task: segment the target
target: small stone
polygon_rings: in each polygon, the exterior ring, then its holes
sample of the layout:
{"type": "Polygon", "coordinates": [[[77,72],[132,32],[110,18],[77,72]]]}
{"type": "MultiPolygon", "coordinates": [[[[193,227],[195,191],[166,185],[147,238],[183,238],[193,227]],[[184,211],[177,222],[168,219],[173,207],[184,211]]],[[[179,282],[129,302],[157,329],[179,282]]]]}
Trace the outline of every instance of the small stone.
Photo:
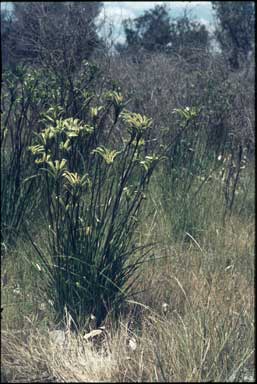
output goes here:
{"type": "Polygon", "coordinates": [[[86,334],[85,334],[83,338],[86,340],[93,338],[102,334],[103,332],[103,330],[101,329],[95,329],[97,330],[92,330],[92,331],[86,334]]]}
{"type": "Polygon", "coordinates": [[[61,330],[54,330],[49,332],[50,336],[50,337],[52,341],[53,342],[54,342],[61,345],[62,344],[64,344],[66,338],[65,337],[65,332],[61,330]]]}

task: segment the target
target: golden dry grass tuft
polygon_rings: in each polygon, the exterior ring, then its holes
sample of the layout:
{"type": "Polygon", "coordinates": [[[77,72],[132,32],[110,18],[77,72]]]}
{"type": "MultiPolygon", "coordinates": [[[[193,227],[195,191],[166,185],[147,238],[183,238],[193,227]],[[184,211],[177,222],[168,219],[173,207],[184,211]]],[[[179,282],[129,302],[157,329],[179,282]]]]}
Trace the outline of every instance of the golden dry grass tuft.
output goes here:
{"type": "Polygon", "coordinates": [[[33,327],[25,334],[16,334],[11,331],[4,331],[2,335],[2,360],[4,371],[8,381],[15,382],[30,382],[34,381],[39,382],[94,382],[109,381],[114,377],[118,370],[117,362],[116,361],[106,347],[96,351],[91,344],[82,339],[82,335],[73,335],[70,333],[66,333],[62,341],[62,331],[40,331],[33,327]]]}
{"type": "MultiPolygon", "coordinates": [[[[106,337],[95,343],[86,342],[82,334],[76,335],[68,332],[64,342],[52,337],[50,314],[46,311],[41,318],[34,313],[41,306],[24,306],[22,314],[15,318],[14,306],[5,307],[2,335],[2,369],[6,379],[11,382],[111,382],[196,382],[219,381],[254,381],[254,233],[254,225],[234,215],[224,228],[213,227],[206,229],[205,235],[200,239],[189,238],[187,242],[159,247],[156,256],[160,259],[143,264],[138,287],[139,293],[130,300],[127,312],[122,315],[116,328],[110,322],[106,323],[106,337]]],[[[6,292],[11,292],[16,277],[9,280],[2,293],[4,301],[6,292]]],[[[29,300],[29,287],[21,285],[21,295],[29,300]]],[[[30,296],[35,298],[35,291],[31,289],[30,296]]],[[[9,305],[12,297],[8,296],[9,305]]]]}

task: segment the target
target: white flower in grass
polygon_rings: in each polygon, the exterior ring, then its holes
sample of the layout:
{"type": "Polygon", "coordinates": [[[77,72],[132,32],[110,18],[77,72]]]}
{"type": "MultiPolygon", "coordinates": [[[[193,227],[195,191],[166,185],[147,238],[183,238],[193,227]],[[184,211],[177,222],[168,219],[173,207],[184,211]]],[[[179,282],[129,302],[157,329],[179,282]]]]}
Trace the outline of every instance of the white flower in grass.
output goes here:
{"type": "Polygon", "coordinates": [[[13,288],[13,293],[16,295],[21,295],[21,290],[19,285],[18,283],[14,289],[13,288]]]}
{"type": "Polygon", "coordinates": [[[131,350],[134,351],[136,350],[137,346],[136,339],[132,337],[132,338],[129,339],[128,344],[131,350]]]}
{"type": "Polygon", "coordinates": [[[36,262],[36,266],[39,271],[41,271],[42,270],[39,264],[37,263],[36,262]]]}
{"type": "Polygon", "coordinates": [[[97,320],[94,314],[91,314],[90,316],[89,327],[90,331],[95,330],[96,328],[97,320]]]}
{"type": "Polygon", "coordinates": [[[43,301],[43,303],[40,303],[39,308],[40,311],[45,311],[46,309],[46,305],[43,301]]]}
{"type": "Polygon", "coordinates": [[[164,302],[162,305],[162,310],[164,314],[166,314],[168,310],[169,305],[168,304],[164,302]]]}

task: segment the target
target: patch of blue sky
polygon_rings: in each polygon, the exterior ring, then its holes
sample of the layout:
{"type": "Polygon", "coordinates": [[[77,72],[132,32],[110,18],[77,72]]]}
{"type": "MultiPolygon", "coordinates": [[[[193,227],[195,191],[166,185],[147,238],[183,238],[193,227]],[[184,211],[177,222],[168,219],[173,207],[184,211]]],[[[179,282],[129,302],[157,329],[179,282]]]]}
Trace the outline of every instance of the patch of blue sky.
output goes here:
{"type": "Polygon", "coordinates": [[[131,2],[121,1],[106,1],[108,2],[103,2],[104,6],[102,13],[106,13],[110,17],[115,17],[121,14],[122,18],[126,18],[130,17],[132,18],[140,16],[145,11],[155,7],[157,5],[166,4],[170,12],[171,16],[176,17],[183,15],[184,8],[192,12],[192,16],[195,18],[205,19],[210,22],[213,21],[212,8],[210,1],[162,1],[164,2],[156,1],[145,2],[135,1],[131,2]]]}
{"type": "Polygon", "coordinates": [[[214,20],[213,15],[212,6],[210,1],[144,1],[135,1],[131,2],[121,1],[106,1],[98,18],[99,25],[103,25],[101,32],[101,34],[106,36],[107,31],[111,27],[113,31],[113,39],[122,43],[125,39],[124,33],[122,25],[122,21],[129,18],[133,19],[143,14],[147,10],[151,9],[158,5],[166,4],[169,10],[170,15],[173,19],[182,16],[185,9],[188,11],[191,18],[204,24],[212,32],[214,20]]]}
{"type": "Polygon", "coordinates": [[[4,10],[11,11],[13,8],[12,2],[1,2],[1,10],[4,10]]]}
{"type": "MultiPolygon", "coordinates": [[[[185,9],[187,10],[192,18],[206,25],[206,26],[211,32],[213,29],[213,24],[214,20],[213,15],[212,6],[210,1],[127,1],[106,1],[102,3],[104,5],[100,14],[98,17],[98,22],[101,26],[100,31],[101,35],[107,36],[111,27],[113,32],[112,37],[118,42],[124,42],[125,38],[122,23],[122,21],[129,18],[133,19],[143,14],[147,10],[151,9],[158,5],[167,4],[171,17],[174,18],[182,16],[185,9]]],[[[11,2],[1,2],[1,9],[5,9],[11,11],[13,7],[11,2]]]]}

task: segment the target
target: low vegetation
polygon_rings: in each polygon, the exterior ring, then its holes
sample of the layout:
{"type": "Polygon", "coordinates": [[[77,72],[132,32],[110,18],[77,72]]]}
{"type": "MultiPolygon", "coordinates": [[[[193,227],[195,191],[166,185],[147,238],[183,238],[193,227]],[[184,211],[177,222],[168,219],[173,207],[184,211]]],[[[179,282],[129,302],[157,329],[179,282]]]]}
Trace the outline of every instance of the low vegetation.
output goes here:
{"type": "Polygon", "coordinates": [[[98,54],[83,62],[76,72],[58,60],[62,70],[25,61],[21,65],[5,68],[3,74],[1,117],[1,221],[2,369],[1,378],[3,382],[164,382],[254,381],[254,238],[255,230],[254,193],[255,168],[254,159],[254,66],[246,63],[232,72],[222,54],[209,54],[207,49],[198,53],[198,60],[194,60],[194,54],[170,56],[169,52],[139,52],[137,60],[129,43],[118,55],[110,55],[107,62],[98,54]]]}

